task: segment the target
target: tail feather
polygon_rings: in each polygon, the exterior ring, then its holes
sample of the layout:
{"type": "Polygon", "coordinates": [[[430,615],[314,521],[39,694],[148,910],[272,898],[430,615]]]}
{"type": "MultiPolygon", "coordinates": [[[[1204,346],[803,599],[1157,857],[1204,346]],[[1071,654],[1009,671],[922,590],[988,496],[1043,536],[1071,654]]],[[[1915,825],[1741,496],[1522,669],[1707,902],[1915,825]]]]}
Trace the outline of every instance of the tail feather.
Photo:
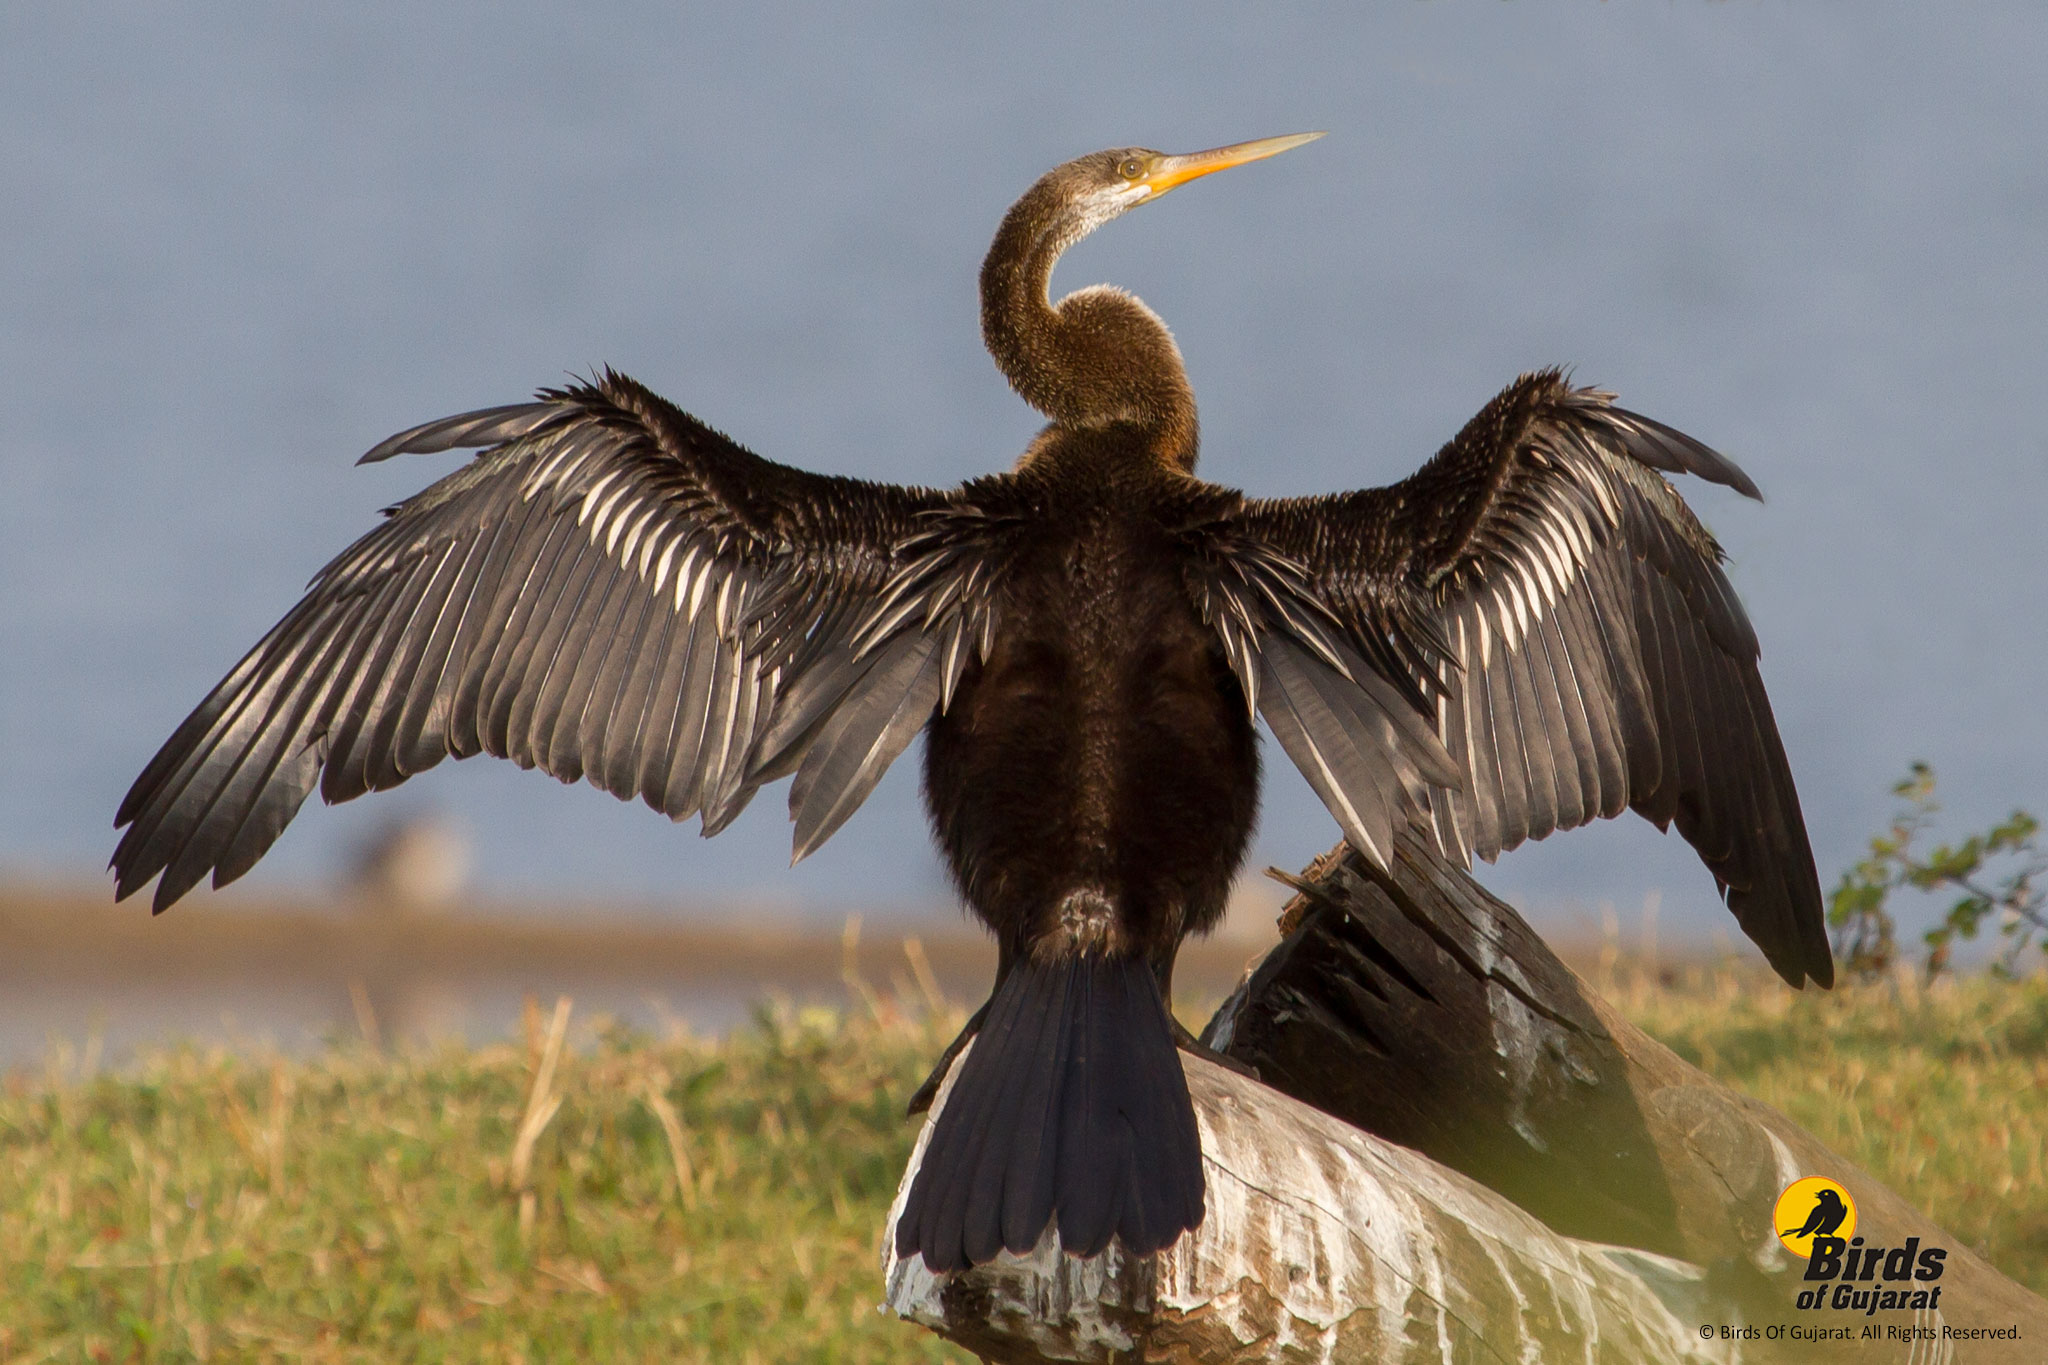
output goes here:
{"type": "MultiPolygon", "coordinates": [[[[1058,1019],[1058,998],[1034,998],[985,1025],[981,1036],[989,1039],[993,1053],[1014,1058],[1026,1053],[1026,1065],[992,1069],[974,1093],[975,1107],[965,1115],[971,1121],[977,1111],[991,1117],[1021,1111],[1020,1090],[1043,1088],[1045,1078],[1057,1064],[1056,1057],[1043,1056],[1036,1043],[1058,1019]]],[[[1009,1167],[1017,1162],[1013,1133],[999,1121],[968,1122],[959,1142],[928,1149],[928,1158],[936,1150],[942,1161],[934,1179],[951,1187],[977,1191],[1000,1190],[1009,1167]]],[[[962,1247],[969,1264],[991,1260],[1001,1246],[1001,1202],[998,1198],[980,1197],[941,1202],[936,1236],[941,1245],[962,1247]]]]}
{"type": "MultiPolygon", "coordinates": [[[[1045,1219],[1030,1229],[1031,1209],[1049,1208],[1053,1192],[1053,1152],[1042,1128],[1034,1134],[1028,1125],[1005,1133],[999,1122],[982,1126],[977,1153],[966,1188],[995,1196],[970,1198],[962,1209],[964,1253],[971,1264],[991,1260],[1006,1240],[1005,1216],[1016,1222],[1019,1233],[1034,1240],[1045,1219]]],[[[1059,1038],[1066,1032],[1064,1004],[1070,982],[1056,979],[1033,1019],[1013,1016],[995,1051],[1015,1057],[1020,1045],[1033,1051],[1031,1064],[1002,1068],[989,1115],[1043,1113],[1058,1083],[1059,1038]],[[1043,1046],[1049,1035],[1054,1046],[1043,1046]]]]}
{"type": "MultiPolygon", "coordinates": [[[[1057,1191],[1057,1147],[1051,1123],[1036,1124],[1034,1131],[1017,1131],[1012,1144],[1012,1159],[1002,1177],[1002,1243],[1011,1247],[1032,1247],[1052,1214],[1057,1191]]],[[[1070,978],[1059,983],[1057,1000],[1053,1002],[1054,1032],[1046,1051],[1052,1060],[1028,1071],[1028,1084],[1021,1095],[1018,1112],[1044,1114],[1053,1112],[1058,1102],[1061,1065],[1071,1041],[1073,1025],[1066,998],[1073,984],[1070,978]]]]}
{"type": "Polygon", "coordinates": [[[1156,1252],[1202,1221],[1204,1189],[1199,1136],[1167,1013],[1150,966],[1140,959],[1078,955],[1057,963],[1016,963],[1001,984],[939,1115],[897,1226],[898,1255],[920,1254],[933,1271],[951,1271],[992,1260],[1000,1250],[1028,1252],[1056,1217],[1062,1246],[1076,1255],[1096,1255],[1116,1239],[1134,1256],[1156,1252]]]}

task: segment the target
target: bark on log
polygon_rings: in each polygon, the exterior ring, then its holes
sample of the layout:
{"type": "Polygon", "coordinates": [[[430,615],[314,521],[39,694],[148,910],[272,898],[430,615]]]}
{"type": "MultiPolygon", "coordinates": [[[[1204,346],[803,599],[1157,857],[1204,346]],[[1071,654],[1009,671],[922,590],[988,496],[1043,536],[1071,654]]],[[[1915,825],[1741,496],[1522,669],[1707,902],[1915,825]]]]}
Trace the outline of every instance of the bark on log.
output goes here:
{"type": "Polygon", "coordinates": [[[1338,849],[1312,867],[1282,922],[1285,936],[1218,1012],[1203,1040],[1256,1072],[1273,1091],[1199,1059],[1187,1058],[1211,1190],[1203,1226],[1153,1260],[1063,1257],[1053,1245],[951,1278],[884,1257],[890,1307],[995,1360],[1682,1360],[2037,1361],[2048,1357],[2048,1307],[1775,1111],[1716,1083],[1625,1022],[1554,956],[1516,914],[1416,839],[1402,839],[1389,875],[1338,849]],[[1856,1199],[1867,1244],[1897,1246],[1910,1236],[1949,1250],[1937,1312],[1796,1312],[1805,1262],[1786,1254],[1769,1226],[1777,1192],[1801,1175],[1831,1175],[1856,1199]],[[1702,1324],[1850,1325],[2018,1327],[2019,1341],[1863,1340],[1841,1343],[1699,1340],[1702,1324]]]}

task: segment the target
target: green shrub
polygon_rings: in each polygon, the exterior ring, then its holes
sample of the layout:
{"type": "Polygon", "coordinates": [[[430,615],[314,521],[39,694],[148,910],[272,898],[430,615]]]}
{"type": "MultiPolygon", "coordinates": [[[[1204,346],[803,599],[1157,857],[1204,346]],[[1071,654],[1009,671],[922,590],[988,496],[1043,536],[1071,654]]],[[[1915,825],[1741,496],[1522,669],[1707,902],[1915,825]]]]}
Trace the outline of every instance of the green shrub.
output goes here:
{"type": "Polygon", "coordinates": [[[1936,777],[1930,766],[1917,762],[1892,791],[1905,801],[1888,831],[1871,839],[1869,855],[1843,874],[1831,897],[1828,913],[1837,959],[1853,975],[1872,979],[1889,973],[1899,960],[1891,895],[1906,888],[1925,893],[1960,892],[1940,921],[1922,935],[1928,949],[1924,970],[1931,980],[1950,969],[1956,940],[1974,940],[1987,920],[1995,920],[2003,943],[1990,965],[1994,974],[2016,976],[2030,948],[2039,948],[2048,926],[2039,880],[2048,870],[2048,859],[2037,844],[2038,820],[2026,811],[2016,809],[2004,822],[1954,844],[1940,844],[1922,858],[1914,846],[1940,809],[1934,797],[1936,777]]]}

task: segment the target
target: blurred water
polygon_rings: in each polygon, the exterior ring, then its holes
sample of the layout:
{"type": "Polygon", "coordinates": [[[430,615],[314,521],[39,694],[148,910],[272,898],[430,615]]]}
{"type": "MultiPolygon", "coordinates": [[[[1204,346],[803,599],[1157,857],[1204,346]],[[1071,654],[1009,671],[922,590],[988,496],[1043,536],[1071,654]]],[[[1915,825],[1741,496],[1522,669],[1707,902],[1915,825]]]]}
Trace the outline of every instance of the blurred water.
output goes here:
{"type": "MultiPolygon", "coordinates": [[[[586,1030],[603,1017],[650,1035],[722,1033],[781,1003],[855,1010],[970,1009],[987,997],[997,960],[992,938],[967,925],[882,911],[829,925],[740,904],[698,905],[686,921],[615,903],[488,903],[462,895],[431,909],[382,898],[371,888],[331,900],[265,901],[241,890],[157,922],[110,905],[84,889],[0,883],[0,1071],[33,1066],[63,1047],[119,1065],[141,1049],[171,1043],[304,1052],[330,1039],[414,1046],[449,1040],[496,1042],[515,1030],[529,997],[544,1006],[569,995],[586,1030]]],[[[1185,947],[1175,971],[1175,1006],[1198,1025],[1238,983],[1250,961],[1271,947],[1281,894],[1269,884],[1236,895],[1218,934],[1185,947]]]]}
{"type": "MultiPolygon", "coordinates": [[[[1203,404],[1206,474],[1274,494],[1377,482],[1406,473],[1516,370],[1559,360],[1736,456],[1772,497],[1767,508],[1688,489],[1734,554],[1827,879],[1888,810],[1884,787],[1915,756],[1938,764],[1960,819],[2043,802],[2043,435],[2035,400],[2048,334],[2048,12],[2033,4],[1804,6],[1035,6],[1012,13],[951,7],[433,6],[367,3],[343,7],[6,7],[0,26],[0,672],[0,864],[75,872],[104,862],[115,801],[160,739],[371,515],[445,466],[421,459],[355,471],[353,456],[396,428],[614,362],[771,456],[884,478],[944,482],[1007,464],[1035,426],[978,349],[973,274],[1001,209],[1043,168],[1087,149],[1130,141],[1178,150],[1309,127],[1333,130],[1311,149],[1201,185],[1085,243],[1060,279],[1134,287],[1175,326],[1203,404]]],[[[714,845],[681,839],[657,818],[496,765],[463,765],[351,810],[309,811],[255,875],[269,885],[325,877],[390,808],[445,808],[471,830],[487,889],[749,898],[828,915],[848,902],[942,897],[907,761],[842,836],[793,873],[775,794],[714,845]]],[[[1708,879],[1679,844],[1629,823],[1515,854],[1488,881],[1522,900],[1638,903],[1662,886],[1667,925],[1721,925],[1708,879]]],[[[1258,860],[1295,866],[1335,836],[1308,789],[1274,761],[1258,860]]]]}

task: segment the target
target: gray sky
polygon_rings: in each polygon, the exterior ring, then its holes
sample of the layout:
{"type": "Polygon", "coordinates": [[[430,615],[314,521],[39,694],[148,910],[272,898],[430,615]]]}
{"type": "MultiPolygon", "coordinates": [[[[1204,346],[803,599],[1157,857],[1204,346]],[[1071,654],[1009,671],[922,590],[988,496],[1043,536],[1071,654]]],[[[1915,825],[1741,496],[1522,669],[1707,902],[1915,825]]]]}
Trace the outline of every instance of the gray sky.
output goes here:
{"type": "MultiPolygon", "coordinates": [[[[326,7],[9,6],[0,11],[0,529],[0,866],[86,875],[105,863],[118,795],[168,731],[376,511],[448,467],[419,457],[358,471],[353,457],[393,430],[613,363],[774,459],[882,478],[944,483],[1008,464],[1036,426],[978,347],[974,274],[1000,212],[1044,168],[1094,147],[1134,143],[1175,151],[1314,127],[1332,134],[1309,149],[1204,183],[1109,228],[1068,258],[1060,288],[1108,279],[1136,290],[1176,328],[1201,402],[1208,477],[1281,495],[1382,482],[1408,473],[1517,370],[1560,361],[1737,458],[1768,493],[1763,508],[1690,483],[1683,490],[1730,547],[1828,883],[1890,809],[1886,786],[1916,756],[1937,764],[1958,822],[2045,805],[2041,524],[2048,448],[2038,402],[2048,347],[2048,11],[2037,5],[1457,4],[1307,8],[1229,4],[991,7],[440,6],[363,4],[326,7]]],[[[251,880],[287,885],[331,873],[368,828],[401,809],[446,811],[474,834],[490,890],[699,901],[732,895],[820,909],[944,899],[908,760],[845,831],[793,873],[779,789],[709,844],[640,808],[481,760],[337,811],[310,806],[251,880]]],[[[1722,928],[1709,879],[1682,846],[1632,819],[1511,854],[1487,881],[1521,900],[1638,903],[1662,887],[1667,925],[1722,928]]],[[[1295,865],[1336,838],[1333,824],[1271,746],[1259,864],[1295,865]]]]}

